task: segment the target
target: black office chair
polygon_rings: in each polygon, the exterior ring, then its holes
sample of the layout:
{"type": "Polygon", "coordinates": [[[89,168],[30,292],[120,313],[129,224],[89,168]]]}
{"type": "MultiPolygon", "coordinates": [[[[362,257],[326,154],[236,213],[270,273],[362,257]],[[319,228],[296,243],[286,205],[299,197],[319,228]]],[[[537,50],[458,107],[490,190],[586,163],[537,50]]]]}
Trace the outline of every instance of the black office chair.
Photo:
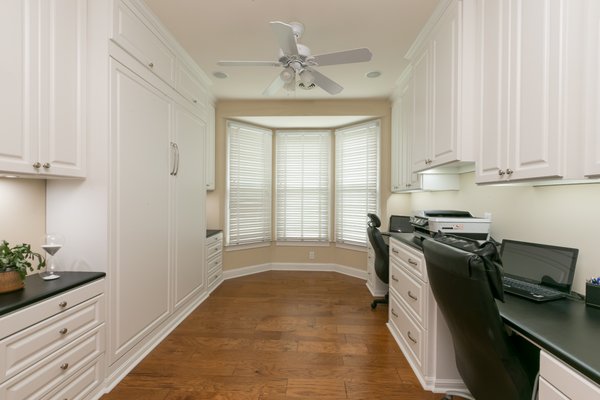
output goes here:
{"type": "MultiPolygon", "coordinates": [[[[375,252],[375,259],[374,264],[377,277],[387,285],[389,281],[389,247],[385,242],[379,229],[378,229],[381,225],[381,221],[377,215],[371,213],[367,214],[369,219],[367,226],[367,232],[369,240],[375,252]]],[[[378,304],[388,304],[389,300],[389,292],[381,299],[375,299],[371,304],[371,308],[375,309],[378,304]]]]}
{"type": "Polygon", "coordinates": [[[501,263],[495,247],[492,243],[479,244],[475,241],[449,236],[441,236],[423,241],[423,246],[429,280],[433,294],[451,333],[455,352],[457,368],[468,389],[476,400],[531,400],[536,374],[539,366],[533,357],[529,358],[518,347],[518,339],[507,334],[494,298],[503,299],[501,263]]]}

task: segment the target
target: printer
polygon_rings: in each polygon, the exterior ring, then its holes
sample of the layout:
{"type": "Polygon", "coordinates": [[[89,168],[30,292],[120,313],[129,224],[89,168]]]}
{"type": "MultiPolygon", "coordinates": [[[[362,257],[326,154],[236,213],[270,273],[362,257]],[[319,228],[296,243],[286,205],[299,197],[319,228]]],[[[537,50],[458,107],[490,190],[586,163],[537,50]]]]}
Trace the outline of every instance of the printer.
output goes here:
{"type": "Polygon", "coordinates": [[[431,237],[440,232],[478,240],[488,240],[491,222],[491,218],[480,218],[472,216],[470,212],[454,210],[422,210],[414,212],[414,216],[411,216],[410,222],[414,229],[415,235],[422,237],[431,237]]]}

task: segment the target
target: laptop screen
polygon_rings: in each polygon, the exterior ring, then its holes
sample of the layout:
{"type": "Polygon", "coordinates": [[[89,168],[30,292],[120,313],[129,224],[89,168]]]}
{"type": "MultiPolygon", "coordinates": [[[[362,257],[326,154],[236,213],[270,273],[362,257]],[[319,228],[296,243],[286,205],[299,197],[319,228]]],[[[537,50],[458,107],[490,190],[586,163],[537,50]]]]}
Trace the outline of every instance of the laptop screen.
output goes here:
{"type": "Polygon", "coordinates": [[[554,246],[510,240],[503,240],[501,250],[501,256],[505,275],[534,283],[545,285],[564,292],[570,291],[573,280],[578,253],[578,249],[572,248],[554,246]]]}
{"type": "Polygon", "coordinates": [[[390,217],[389,230],[391,232],[413,232],[414,229],[410,222],[410,216],[403,216],[393,215],[390,217]]]}

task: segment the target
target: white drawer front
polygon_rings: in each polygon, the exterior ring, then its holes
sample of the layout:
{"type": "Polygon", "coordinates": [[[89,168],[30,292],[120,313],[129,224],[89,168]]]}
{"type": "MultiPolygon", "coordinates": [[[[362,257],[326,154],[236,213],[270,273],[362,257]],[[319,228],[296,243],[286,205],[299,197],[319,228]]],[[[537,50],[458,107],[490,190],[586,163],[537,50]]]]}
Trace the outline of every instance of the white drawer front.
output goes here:
{"type": "Polygon", "coordinates": [[[4,338],[54,315],[66,311],[72,307],[100,294],[104,292],[104,279],[99,279],[78,288],[62,293],[38,303],[0,318],[0,339],[4,338]]]}
{"type": "Polygon", "coordinates": [[[113,34],[113,39],[122,47],[158,76],[173,87],[175,86],[175,64],[176,58],[174,54],[144,23],[132,10],[120,1],[116,1],[113,34]]]}
{"type": "Polygon", "coordinates": [[[425,297],[424,293],[426,288],[424,283],[414,278],[406,272],[393,259],[390,268],[390,283],[393,289],[396,291],[404,305],[406,305],[412,313],[414,318],[427,330],[425,315],[425,297]]]}
{"type": "Polygon", "coordinates": [[[40,399],[51,390],[62,384],[82,368],[100,355],[104,350],[105,337],[103,325],[88,334],[76,340],[44,361],[41,365],[35,365],[27,369],[0,386],[0,398],[7,400],[40,399]]]}
{"type": "Polygon", "coordinates": [[[218,254],[208,260],[207,265],[207,269],[209,272],[212,271],[223,268],[222,267],[222,254],[220,251],[218,254]]]}
{"type": "Polygon", "coordinates": [[[569,398],[565,396],[553,386],[543,378],[539,377],[539,393],[538,400],[569,400],[569,398]]]}
{"type": "Polygon", "coordinates": [[[207,247],[211,245],[212,245],[223,242],[222,241],[222,233],[218,233],[206,238],[205,242],[207,247]]]}
{"type": "Polygon", "coordinates": [[[400,264],[404,266],[419,278],[427,283],[427,279],[423,254],[393,239],[390,242],[390,256],[396,259],[400,264]]]}
{"type": "Polygon", "coordinates": [[[198,111],[204,115],[207,113],[207,95],[200,82],[194,77],[194,73],[181,63],[179,65],[177,77],[177,91],[184,97],[191,102],[198,111]]]}
{"type": "Polygon", "coordinates": [[[222,271],[220,269],[209,274],[208,279],[208,285],[210,286],[216,282],[220,277],[222,275],[222,271]]]}
{"type": "Polygon", "coordinates": [[[104,322],[104,296],[101,295],[46,320],[6,338],[0,342],[0,380],[11,377],[38,361],[64,346],[74,339],[104,322]]]}
{"type": "Polygon", "coordinates": [[[600,399],[600,387],[567,365],[542,350],[540,353],[540,376],[542,377],[571,400],[579,400],[600,399]]]}
{"type": "Polygon", "coordinates": [[[411,318],[395,298],[392,294],[389,299],[389,319],[396,329],[400,336],[402,341],[410,351],[413,359],[421,369],[423,365],[424,343],[424,332],[411,318]]]}
{"type": "Polygon", "coordinates": [[[206,256],[207,260],[220,253],[221,253],[222,247],[220,242],[217,242],[206,246],[206,256]]]}
{"type": "Polygon", "coordinates": [[[60,387],[42,399],[45,400],[83,400],[100,385],[103,381],[104,376],[103,372],[104,368],[103,359],[103,355],[91,364],[85,367],[60,387]]]}

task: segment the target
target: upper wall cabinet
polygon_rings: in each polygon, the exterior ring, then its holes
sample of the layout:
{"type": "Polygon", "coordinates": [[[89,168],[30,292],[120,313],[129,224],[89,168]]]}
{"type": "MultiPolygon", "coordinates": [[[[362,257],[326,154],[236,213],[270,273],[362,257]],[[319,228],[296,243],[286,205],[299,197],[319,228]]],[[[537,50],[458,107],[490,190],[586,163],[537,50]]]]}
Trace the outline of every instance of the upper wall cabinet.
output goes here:
{"type": "Polygon", "coordinates": [[[208,126],[206,138],[205,151],[205,180],[206,190],[215,190],[215,150],[216,152],[215,141],[216,130],[215,123],[215,108],[209,103],[207,107],[208,111],[208,126]]]}
{"type": "Polygon", "coordinates": [[[0,43],[0,51],[5,58],[0,69],[0,105],[2,109],[0,120],[2,131],[0,149],[0,171],[5,173],[24,174],[41,177],[83,177],[85,173],[85,108],[86,103],[85,92],[86,67],[85,58],[87,0],[37,1],[30,0],[4,0],[0,6],[0,33],[4,39],[0,43]]]}
{"type": "MultiPolygon", "coordinates": [[[[476,182],[489,183],[535,179],[581,177],[580,146],[582,133],[581,77],[583,71],[580,48],[583,42],[580,31],[583,24],[581,12],[583,2],[579,0],[476,0],[477,29],[476,60],[476,75],[478,92],[475,116],[479,117],[477,127],[477,153],[476,182]]],[[[592,73],[597,76],[597,69],[592,73]]]]}
{"type": "Polygon", "coordinates": [[[587,47],[585,52],[589,58],[585,64],[587,68],[586,75],[586,97],[587,113],[585,132],[586,130],[585,151],[585,176],[596,178],[600,178],[600,77],[599,73],[600,69],[600,2],[592,0],[588,0],[586,4],[585,14],[587,17],[587,22],[586,39],[587,47]]]}
{"type": "Polygon", "coordinates": [[[471,166],[474,160],[472,141],[473,132],[471,123],[472,85],[473,32],[472,1],[453,0],[442,2],[407,55],[411,62],[413,73],[414,97],[414,128],[412,138],[412,170],[417,172],[443,166],[445,170],[456,171],[465,166],[471,166]]]}

